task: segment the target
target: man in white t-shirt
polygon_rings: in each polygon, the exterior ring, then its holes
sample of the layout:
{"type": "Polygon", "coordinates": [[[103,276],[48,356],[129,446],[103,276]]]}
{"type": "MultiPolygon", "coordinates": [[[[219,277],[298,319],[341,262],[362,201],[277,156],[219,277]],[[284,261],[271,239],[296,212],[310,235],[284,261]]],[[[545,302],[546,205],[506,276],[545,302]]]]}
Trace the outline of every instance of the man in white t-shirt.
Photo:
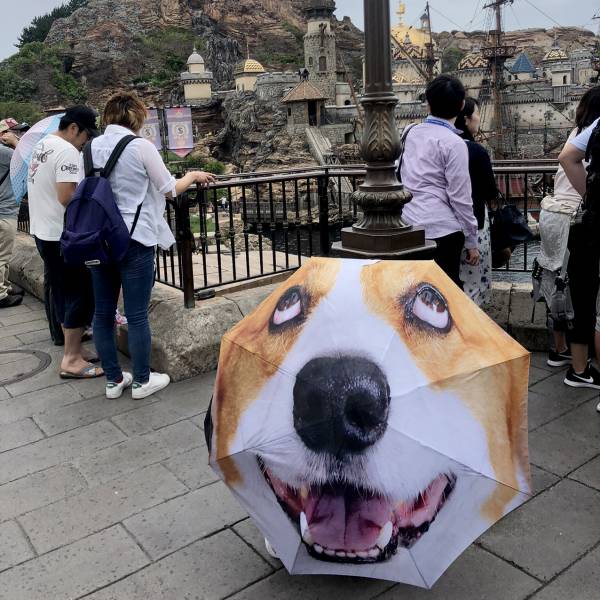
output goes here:
{"type": "Polygon", "coordinates": [[[60,239],[63,231],[65,210],[79,182],[83,177],[80,152],[87,141],[98,134],[96,127],[96,113],[86,106],[76,106],[67,110],[60,122],[59,131],[41,140],[34,148],[28,174],[28,198],[30,217],[30,229],[44,263],[55,309],[64,331],[65,343],[64,355],[60,367],[60,376],[64,379],[85,379],[102,376],[104,371],[93,366],[83,355],[81,341],[84,330],[92,321],[94,309],[93,294],[89,270],[85,267],[67,265],[61,256],[60,239]]]}

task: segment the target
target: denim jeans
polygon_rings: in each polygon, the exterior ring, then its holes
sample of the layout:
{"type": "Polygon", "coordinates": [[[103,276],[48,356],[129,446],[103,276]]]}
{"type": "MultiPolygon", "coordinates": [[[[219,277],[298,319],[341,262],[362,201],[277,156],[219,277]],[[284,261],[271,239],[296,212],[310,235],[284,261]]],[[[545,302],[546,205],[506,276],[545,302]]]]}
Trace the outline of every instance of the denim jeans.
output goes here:
{"type": "Polygon", "coordinates": [[[124,259],[116,265],[99,266],[91,268],[96,304],[96,310],[94,318],[94,341],[108,381],[115,382],[120,381],[122,372],[118,359],[115,336],[115,314],[120,291],[122,287],[126,318],[128,322],[128,337],[129,351],[132,359],[134,382],[142,384],[149,382],[150,373],[151,334],[148,317],[148,310],[154,279],[154,266],[155,248],[144,246],[133,239],[124,259]]]}

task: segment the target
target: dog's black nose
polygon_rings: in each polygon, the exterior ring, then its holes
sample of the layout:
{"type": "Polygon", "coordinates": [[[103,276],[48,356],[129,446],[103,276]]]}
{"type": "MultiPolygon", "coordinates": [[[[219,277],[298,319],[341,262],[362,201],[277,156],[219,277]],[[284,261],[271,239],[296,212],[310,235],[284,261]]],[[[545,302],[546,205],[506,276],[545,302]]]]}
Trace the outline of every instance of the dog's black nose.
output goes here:
{"type": "Polygon", "coordinates": [[[314,359],[307,363],[298,374],[294,388],[294,427],[306,446],[316,452],[326,452],[340,458],[350,454],[360,453],[377,442],[386,431],[390,402],[390,390],[385,375],[377,365],[368,359],[357,357],[340,356],[335,358],[324,357],[314,359]]]}

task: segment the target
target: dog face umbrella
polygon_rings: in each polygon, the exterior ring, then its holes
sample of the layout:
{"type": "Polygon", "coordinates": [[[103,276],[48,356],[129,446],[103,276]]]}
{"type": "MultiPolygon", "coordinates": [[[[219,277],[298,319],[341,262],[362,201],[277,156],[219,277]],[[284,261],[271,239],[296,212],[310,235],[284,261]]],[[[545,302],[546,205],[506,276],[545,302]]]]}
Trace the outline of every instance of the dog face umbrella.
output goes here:
{"type": "Polygon", "coordinates": [[[429,588],[466,548],[491,525],[530,497],[526,410],[529,354],[482,313],[433,262],[376,262],[312,259],[223,338],[214,399],[208,421],[211,465],[245,507],[292,574],[336,574],[387,579],[429,588]]]}

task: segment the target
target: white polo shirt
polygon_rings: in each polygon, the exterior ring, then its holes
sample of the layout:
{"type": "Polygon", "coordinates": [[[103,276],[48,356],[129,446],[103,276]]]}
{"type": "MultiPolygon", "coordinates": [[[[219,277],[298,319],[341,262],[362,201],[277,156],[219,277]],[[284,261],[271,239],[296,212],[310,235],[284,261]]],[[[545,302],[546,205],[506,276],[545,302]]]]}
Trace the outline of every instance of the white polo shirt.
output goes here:
{"type": "Polygon", "coordinates": [[[56,183],[78,183],[83,177],[79,151],[71,144],[56,135],[49,135],[37,144],[34,148],[28,172],[28,202],[30,218],[30,233],[43,241],[59,241],[64,228],[64,219],[65,207],[58,201],[56,183]]]}
{"type": "MultiPolygon", "coordinates": [[[[109,179],[117,205],[128,228],[131,229],[138,206],[143,203],[139,218],[132,238],[145,246],[159,246],[164,249],[170,248],[175,242],[173,234],[164,217],[166,203],[165,194],[169,193],[176,197],[176,181],[167,168],[155,146],[147,140],[141,138],[131,142],[125,149],[109,179]]],[[[111,153],[122,138],[133,133],[128,129],[118,125],[109,125],[103,135],[92,141],[92,155],[95,168],[100,169],[105,166],[111,153]]]]}

